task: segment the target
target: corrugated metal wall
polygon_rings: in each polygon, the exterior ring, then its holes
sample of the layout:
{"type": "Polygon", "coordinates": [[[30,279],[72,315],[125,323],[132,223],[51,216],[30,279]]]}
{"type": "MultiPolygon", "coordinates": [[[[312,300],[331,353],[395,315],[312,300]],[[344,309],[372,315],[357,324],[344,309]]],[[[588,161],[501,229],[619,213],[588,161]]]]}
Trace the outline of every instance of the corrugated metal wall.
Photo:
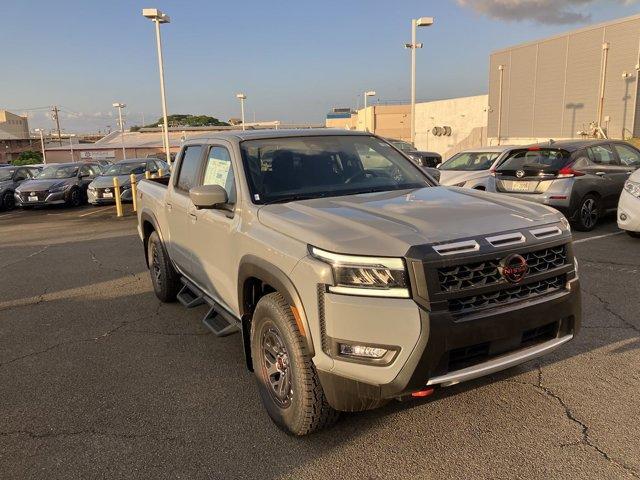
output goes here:
{"type": "Polygon", "coordinates": [[[610,118],[608,133],[610,137],[617,138],[632,135],[634,111],[638,109],[638,119],[635,135],[640,137],[640,106],[636,100],[637,96],[636,67],[640,45],[640,15],[626,19],[568,33],[562,36],[542,40],[493,53],[490,60],[488,133],[489,137],[498,137],[499,85],[500,73],[498,67],[504,65],[503,78],[501,138],[567,138],[578,137],[577,132],[588,127],[589,123],[597,120],[603,45],[604,41],[609,43],[603,115],[610,118]],[[623,72],[628,73],[627,77],[623,79],[623,72]]]}

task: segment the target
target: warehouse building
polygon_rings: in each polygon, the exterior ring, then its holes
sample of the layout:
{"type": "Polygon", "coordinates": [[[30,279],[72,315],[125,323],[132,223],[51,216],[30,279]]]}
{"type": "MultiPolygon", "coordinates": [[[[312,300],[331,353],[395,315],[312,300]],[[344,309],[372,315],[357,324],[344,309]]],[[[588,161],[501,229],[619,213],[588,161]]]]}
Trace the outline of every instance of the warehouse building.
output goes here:
{"type": "Polygon", "coordinates": [[[491,54],[490,62],[488,126],[489,141],[496,140],[503,143],[522,143],[549,139],[574,138],[604,133],[610,138],[627,138],[640,135],[640,120],[638,116],[638,73],[640,58],[640,15],[637,15],[572,31],[561,35],[508,48],[491,54]]]}

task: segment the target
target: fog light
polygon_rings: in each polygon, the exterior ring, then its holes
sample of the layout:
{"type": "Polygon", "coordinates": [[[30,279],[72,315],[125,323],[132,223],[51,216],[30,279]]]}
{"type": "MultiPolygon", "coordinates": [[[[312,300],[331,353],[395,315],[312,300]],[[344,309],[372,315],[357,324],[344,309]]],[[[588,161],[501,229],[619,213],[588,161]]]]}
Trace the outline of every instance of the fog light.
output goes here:
{"type": "Polygon", "coordinates": [[[621,221],[625,221],[629,218],[628,217],[625,213],[621,213],[619,217],[621,221]]]}
{"type": "Polygon", "coordinates": [[[388,350],[387,349],[365,346],[360,345],[340,344],[340,354],[343,355],[353,357],[361,357],[366,358],[379,359],[383,357],[387,354],[388,350]]]}

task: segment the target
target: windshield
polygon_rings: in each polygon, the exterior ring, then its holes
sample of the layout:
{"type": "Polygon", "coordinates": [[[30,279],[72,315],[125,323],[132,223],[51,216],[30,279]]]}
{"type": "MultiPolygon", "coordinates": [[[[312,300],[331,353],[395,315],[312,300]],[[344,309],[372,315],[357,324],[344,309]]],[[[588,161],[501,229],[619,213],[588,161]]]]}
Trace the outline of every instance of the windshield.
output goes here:
{"type": "Polygon", "coordinates": [[[4,168],[0,168],[0,182],[5,181],[11,180],[16,169],[4,168]]]}
{"type": "Polygon", "coordinates": [[[564,151],[556,149],[530,149],[525,150],[518,150],[511,152],[507,158],[498,166],[497,171],[511,171],[523,169],[532,169],[559,170],[565,165],[569,157],[564,151]]]}
{"type": "Polygon", "coordinates": [[[440,170],[465,171],[474,171],[489,170],[494,162],[500,154],[499,152],[464,152],[455,155],[440,166],[440,170]]]}
{"type": "Polygon", "coordinates": [[[371,136],[352,135],[348,136],[314,136],[279,138],[245,141],[241,143],[242,156],[254,203],[258,204],[303,199],[405,189],[417,189],[432,185],[417,167],[385,142],[371,136]]]}
{"type": "Polygon", "coordinates": [[[35,178],[40,179],[60,179],[69,178],[77,176],[78,170],[78,166],[66,165],[68,166],[50,166],[43,169],[35,178]]]}
{"type": "Polygon", "coordinates": [[[400,141],[393,141],[392,144],[393,145],[400,150],[404,152],[408,152],[415,151],[417,150],[409,143],[400,141]]]}
{"type": "Polygon", "coordinates": [[[140,174],[144,174],[146,167],[146,162],[140,162],[136,163],[121,163],[112,165],[101,175],[116,176],[121,175],[140,174]]]}

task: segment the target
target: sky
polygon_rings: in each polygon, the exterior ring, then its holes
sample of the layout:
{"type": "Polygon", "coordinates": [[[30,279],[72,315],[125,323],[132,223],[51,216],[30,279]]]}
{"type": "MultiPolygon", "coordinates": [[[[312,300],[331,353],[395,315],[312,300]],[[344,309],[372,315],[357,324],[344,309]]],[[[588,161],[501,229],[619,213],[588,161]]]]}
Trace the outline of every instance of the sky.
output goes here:
{"type": "Polygon", "coordinates": [[[114,102],[125,102],[126,126],[154,122],[161,112],[154,25],[140,15],[142,7],[157,7],[171,16],[171,23],[162,26],[169,113],[208,114],[223,120],[240,115],[236,92],[246,93],[246,120],[321,123],[331,107],[357,107],[365,90],[376,90],[378,102],[407,101],[410,93],[410,53],[402,46],[410,40],[410,18],[435,16],[434,26],[418,29],[418,41],[425,45],[417,54],[417,99],[430,100],[487,93],[489,56],[492,51],[591,24],[640,13],[640,2],[633,0],[306,0],[291,1],[141,0],[23,0],[3,1],[1,37],[3,68],[0,77],[0,107],[30,116],[30,128],[53,128],[48,106],[61,106],[61,126],[65,131],[86,132],[116,128],[114,102]]]}

